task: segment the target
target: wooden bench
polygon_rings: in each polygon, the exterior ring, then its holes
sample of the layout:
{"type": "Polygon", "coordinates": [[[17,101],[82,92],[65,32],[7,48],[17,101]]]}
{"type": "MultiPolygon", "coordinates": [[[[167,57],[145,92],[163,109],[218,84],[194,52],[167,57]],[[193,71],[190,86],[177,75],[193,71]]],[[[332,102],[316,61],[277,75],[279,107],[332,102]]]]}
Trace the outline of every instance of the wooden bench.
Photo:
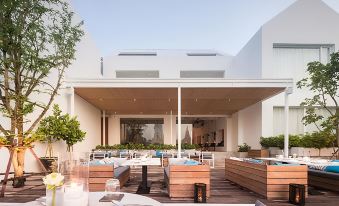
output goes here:
{"type": "Polygon", "coordinates": [[[92,166],[92,164],[89,168],[89,190],[90,192],[101,191],[105,191],[105,184],[108,179],[116,178],[120,180],[120,184],[121,189],[129,179],[130,175],[130,168],[128,167],[119,167],[114,169],[113,165],[104,165],[92,166]]]}
{"type": "Polygon", "coordinates": [[[167,190],[170,198],[172,199],[176,198],[179,199],[194,198],[194,183],[206,183],[206,193],[207,197],[210,197],[210,165],[170,165],[166,167],[164,172],[165,178],[165,182],[167,186],[167,190]]]}
{"type": "Polygon", "coordinates": [[[279,165],[267,165],[245,162],[229,159],[225,159],[225,178],[239,185],[257,193],[269,199],[277,199],[288,200],[289,194],[289,183],[304,184],[306,187],[307,192],[307,171],[308,169],[306,165],[285,166],[279,165]]]}

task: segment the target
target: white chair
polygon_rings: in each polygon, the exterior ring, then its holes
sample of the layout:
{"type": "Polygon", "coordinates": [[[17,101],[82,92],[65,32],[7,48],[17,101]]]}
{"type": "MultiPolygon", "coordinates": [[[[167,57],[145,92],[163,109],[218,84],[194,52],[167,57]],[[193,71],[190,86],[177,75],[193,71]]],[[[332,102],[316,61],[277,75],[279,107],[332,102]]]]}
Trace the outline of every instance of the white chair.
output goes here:
{"type": "Polygon", "coordinates": [[[212,152],[202,152],[201,155],[201,162],[208,161],[208,164],[212,167],[210,168],[214,168],[215,164],[214,155],[212,152]],[[212,161],[212,165],[211,163],[212,161]]]}

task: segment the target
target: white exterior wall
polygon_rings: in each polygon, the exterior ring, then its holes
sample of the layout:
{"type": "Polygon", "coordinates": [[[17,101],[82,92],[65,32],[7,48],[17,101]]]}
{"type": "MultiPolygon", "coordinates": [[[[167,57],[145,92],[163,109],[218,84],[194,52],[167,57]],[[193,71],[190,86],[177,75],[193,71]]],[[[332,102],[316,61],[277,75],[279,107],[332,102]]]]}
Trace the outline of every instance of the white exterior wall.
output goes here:
{"type": "Polygon", "coordinates": [[[262,56],[262,32],[260,28],[249,41],[240,51],[233,59],[229,70],[227,70],[226,75],[227,78],[235,79],[240,78],[252,78],[257,79],[261,78],[262,56]]]}
{"type": "MultiPolygon", "coordinates": [[[[160,79],[171,79],[180,78],[180,70],[225,70],[225,74],[229,67],[231,60],[231,56],[227,55],[217,56],[187,56],[187,53],[191,52],[198,53],[217,53],[209,50],[208,51],[202,50],[187,51],[183,50],[151,50],[152,52],[156,52],[158,56],[118,56],[119,52],[115,52],[110,56],[104,58],[104,76],[107,78],[116,78],[116,73],[115,75],[116,70],[158,70],[159,72],[160,79]]],[[[133,52],[150,52],[147,50],[133,50],[133,52]]],[[[123,50],[122,52],[127,52],[123,50]]]]}
{"type": "MultiPolygon", "coordinates": [[[[273,52],[273,43],[294,44],[317,44],[321,45],[333,44],[337,52],[339,41],[339,27],[337,26],[339,21],[339,14],[334,11],[323,2],[319,0],[300,0],[293,4],[274,18],[262,26],[262,78],[276,78],[275,72],[273,67],[274,63],[273,52]]],[[[262,102],[262,136],[269,136],[273,135],[273,106],[284,106],[284,94],[281,94],[262,102]]],[[[307,97],[311,97],[313,94],[306,90],[299,90],[294,85],[293,92],[289,98],[289,106],[299,106],[302,101],[307,97]]],[[[294,78],[295,83],[301,79],[300,74],[304,68],[300,68],[300,70],[291,74],[287,72],[283,77],[289,76],[289,78],[294,78]]]]}

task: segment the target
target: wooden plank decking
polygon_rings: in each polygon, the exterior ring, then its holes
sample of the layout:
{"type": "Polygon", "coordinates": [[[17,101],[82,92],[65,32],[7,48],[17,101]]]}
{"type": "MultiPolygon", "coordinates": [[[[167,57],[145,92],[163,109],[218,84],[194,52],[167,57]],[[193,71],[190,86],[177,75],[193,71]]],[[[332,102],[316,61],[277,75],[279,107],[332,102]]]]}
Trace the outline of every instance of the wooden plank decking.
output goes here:
{"type": "MultiPolygon", "coordinates": [[[[274,201],[268,201],[259,195],[241,187],[229,181],[225,180],[225,171],[224,167],[219,167],[211,170],[211,196],[208,200],[208,203],[218,203],[239,204],[254,203],[257,198],[268,205],[279,206],[291,205],[286,202],[274,201]]],[[[17,189],[11,187],[10,182],[8,183],[8,187],[5,198],[0,198],[0,202],[26,202],[31,201],[41,196],[45,195],[45,190],[42,184],[41,176],[34,177],[30,177],[27,181],[27,185],[23,188],[17,189]]],[[[146,195],[163,203],[190,203],[194,200],[177,200],[173,201],[169,198],[165,188],[164,187],[164,180],[163,169],[160,167],[149,167],[148,172],[148,178],[153,181],[151,190],[151,194],[146,195]]],[[[334,206],[339,204],[339,193],[337,193],[321,190],[322,194],[318,195],[309,195],[307,199],[307,206],[334,206]]],[[[135,193],[137,189],[138,185],[141,180],[141,168],[133,168],[131,171],[131,178],[122,190],[124,192],[128,192],[135,193]]]]}

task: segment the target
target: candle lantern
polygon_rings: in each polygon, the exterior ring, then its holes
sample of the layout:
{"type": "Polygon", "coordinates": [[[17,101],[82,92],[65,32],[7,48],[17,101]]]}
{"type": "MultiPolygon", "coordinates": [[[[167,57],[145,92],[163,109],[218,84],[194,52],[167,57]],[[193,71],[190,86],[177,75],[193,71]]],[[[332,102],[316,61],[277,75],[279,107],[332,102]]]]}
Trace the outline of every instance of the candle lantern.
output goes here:
{"type": "Polygon", "coordinates": [[[195,183],[194,186],[194,203],[206,203],[206,184],[202,183],[195,183]]]}
{"type": "Polygon", "coordinates": [[[89,170],[89,153],[79,154],[81,153],[72,153],[74,152],[66,154],[60,158],[59,167],[59,172],[65,177],[64,182],[64,206],[88,206],[88,198],[89,190],[88,186],[89,170]]]}
{"type": "Polygon", "coordinates": [[[289,201],[291,204],[303,206],[305,205],[305,185],[299,184],[289,184],[289,201]]]}

